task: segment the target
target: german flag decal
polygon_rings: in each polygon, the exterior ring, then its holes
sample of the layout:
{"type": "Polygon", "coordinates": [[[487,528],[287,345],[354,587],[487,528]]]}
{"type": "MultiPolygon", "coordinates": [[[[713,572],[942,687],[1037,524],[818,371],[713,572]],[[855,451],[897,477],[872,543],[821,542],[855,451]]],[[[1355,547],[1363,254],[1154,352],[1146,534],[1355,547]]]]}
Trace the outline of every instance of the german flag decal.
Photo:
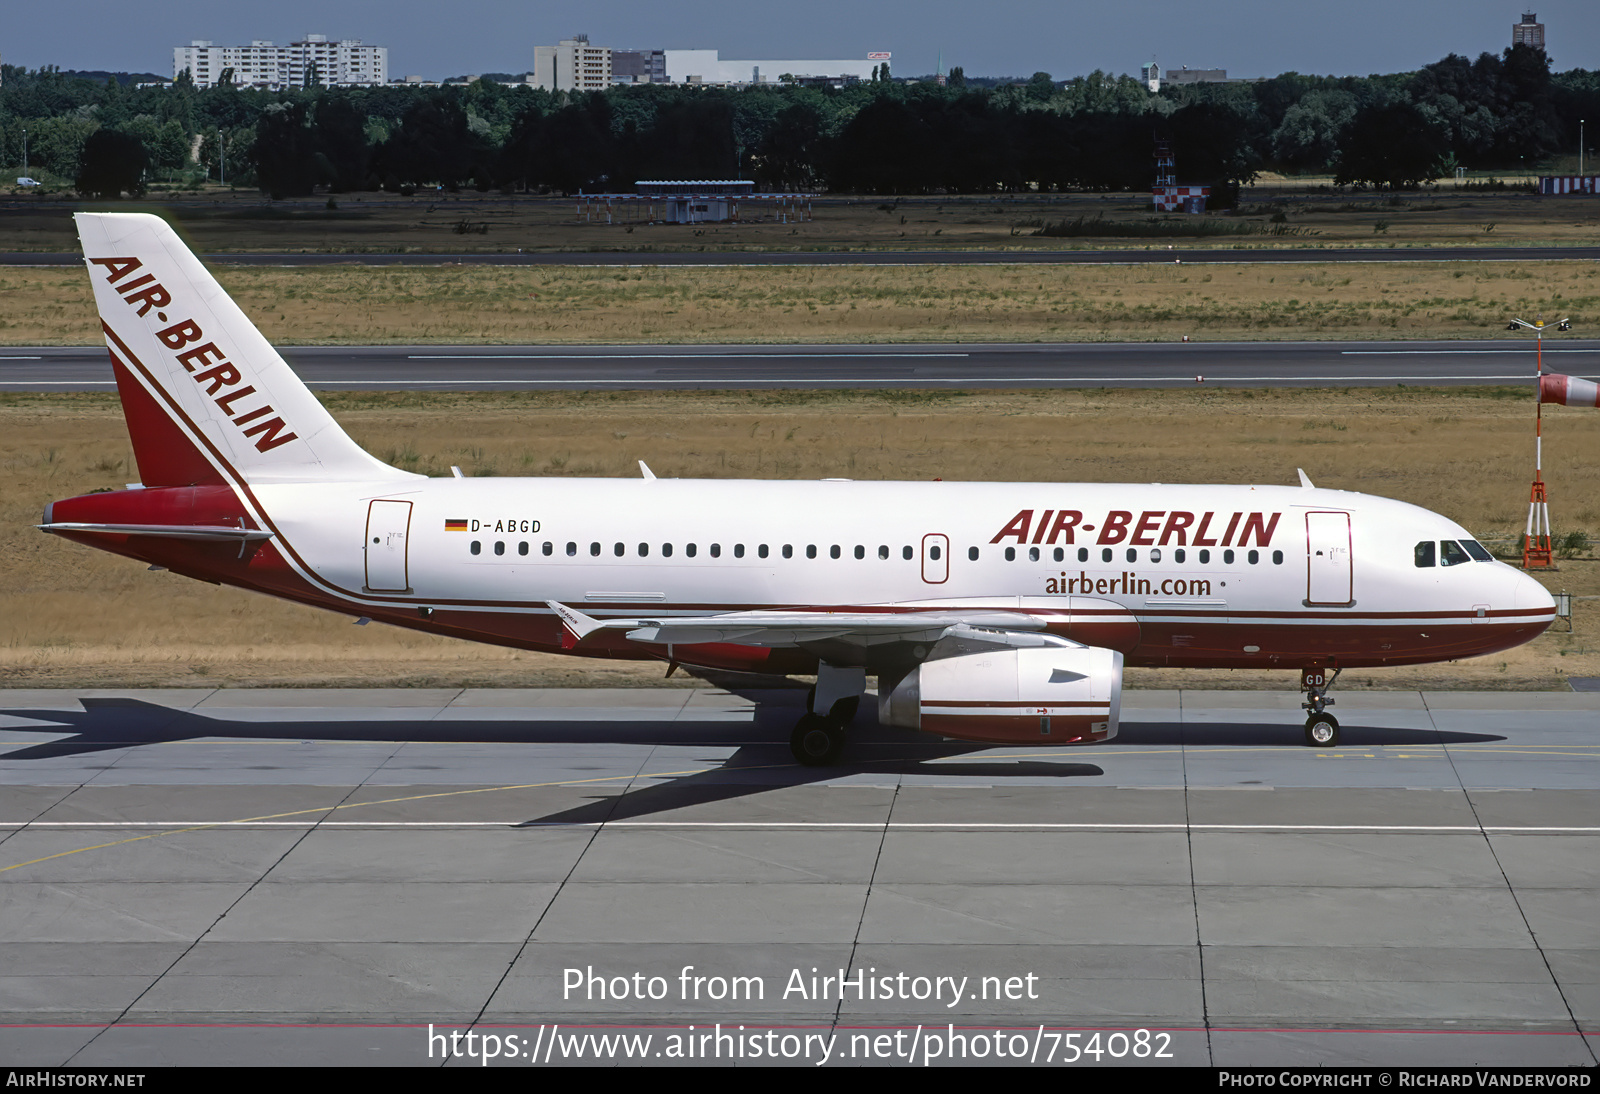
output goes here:
{"type": "Polygon", "coordinates": [[[468,525],[469,523],[467,519],[452,519],[446,518],[444,522],[444,527],[447,532],[453,531],[457,532],[468,531],[468,525]]]}

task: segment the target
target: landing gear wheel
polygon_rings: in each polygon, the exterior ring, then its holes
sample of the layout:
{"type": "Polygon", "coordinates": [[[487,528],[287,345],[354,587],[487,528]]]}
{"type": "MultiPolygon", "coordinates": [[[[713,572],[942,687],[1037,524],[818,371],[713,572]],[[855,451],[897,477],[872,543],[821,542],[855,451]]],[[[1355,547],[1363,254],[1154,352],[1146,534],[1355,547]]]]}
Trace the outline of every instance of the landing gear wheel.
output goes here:
{"type": "Polygon", "coordinates": [[[836,762],[844,745],[844,732],[842,726],[832,720],[808,713],[801,718],[792,732],[790,744],[793,757],[803,766],[827,766],[836,762]]]}
{"type": "Polygon", "coordinates": [[[1308,718],[1305,727],[1305,741],[1308,746],[1317,747],[1334,747],[1339,744],[1340,736],[1339,724],[1333,716],[1325,713],[1317,713],[1308,718]]]}

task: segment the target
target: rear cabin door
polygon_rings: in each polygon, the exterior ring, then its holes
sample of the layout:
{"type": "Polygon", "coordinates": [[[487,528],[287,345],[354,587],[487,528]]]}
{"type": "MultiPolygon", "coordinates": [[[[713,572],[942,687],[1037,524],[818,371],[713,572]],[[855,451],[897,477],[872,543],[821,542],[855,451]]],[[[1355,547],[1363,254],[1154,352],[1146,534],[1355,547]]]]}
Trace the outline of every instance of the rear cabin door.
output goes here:
{"type": "Polygon", "coordinates": [[[1349,514],[1341,512],[1308,512],[1306,516],[1308,581],[1306,601],[1308,605],[1347,606],[1353,602],[1352,551],[1349,514]]]}
{"type": "Polygon", "coordinates": [[[369,591],[390,592],[409,592],[408,575],[408,534],[412,505],[410,501],[374,500],[369,503],[369,510],[364,547],[365,559],[366,586],[369,591]]]}
{"type": "Polygon", "coordinates": [[[922,539],[921,552],[922,578],[926,584],[943,584],[949,579],[949,543],[946,535],[935,533],[925,535],[922,539]]]}

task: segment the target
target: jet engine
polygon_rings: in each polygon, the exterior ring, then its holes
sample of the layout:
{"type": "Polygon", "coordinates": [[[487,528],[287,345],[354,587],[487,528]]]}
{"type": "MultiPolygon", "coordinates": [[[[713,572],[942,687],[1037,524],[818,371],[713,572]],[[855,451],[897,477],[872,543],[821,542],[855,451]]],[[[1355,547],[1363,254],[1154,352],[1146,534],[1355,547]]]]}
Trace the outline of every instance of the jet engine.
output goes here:
{"type": "Polygon", "coordinates": [[[1123,658],[1120,652],[1038,635],[1015,635],[1029,644],[1022,648],[1004,647],[940,656],[944,641],[935,646],[930,657],[890,687],[879,685],[879,723],[924,731],[954,738],[1002,744],[1072,744],[1105,741],[1115,736],[1119,724],[1123,658]]]}

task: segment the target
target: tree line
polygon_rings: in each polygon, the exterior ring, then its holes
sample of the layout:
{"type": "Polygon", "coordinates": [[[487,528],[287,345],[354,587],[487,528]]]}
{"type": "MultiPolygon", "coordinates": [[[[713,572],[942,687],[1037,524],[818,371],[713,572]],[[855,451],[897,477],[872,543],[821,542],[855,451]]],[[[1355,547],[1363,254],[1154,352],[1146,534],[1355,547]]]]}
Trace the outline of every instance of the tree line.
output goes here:
{"type": "Polygon", "coordinates": [[[1409,188],[1458,168],[1527,171],[1554,154],[1576,150],[1580,118],[1600,118],[1600,73],[1579,69],[1553,74],[1544,51],[1516,46],[1472,60],[1453,54],[1416,72],[1364,77],[1322,77],[1288,73],[1262,81],[1169,86],[1154,94],[1135,78],[1100,73],[1058,82],[1045,73],[1002,84],[965,80],[958,69],[948,83],[873,81],[838,89],[784,86],[731,89],[670,85],[629,85],[586,95],[483,81],[437,87],[308,88],[268,93],[224,84],[197,90],[185,75],[166,87],[139,87],[5,65],[0,86],[0,163],[20,164],[25,129],[29,162],[97,196],[139,191],[153,177],[200,171],[277,196],[440,187],[564,193],[628,190],[639,179],[749,178],[762,189],[896,194],[1148,189],[1154,179],[1153,141],[1171,140],[1180,182],[1210,184],[1223,201],[1262,170],[1333,175],[1339,185],[1409,188]]]}

